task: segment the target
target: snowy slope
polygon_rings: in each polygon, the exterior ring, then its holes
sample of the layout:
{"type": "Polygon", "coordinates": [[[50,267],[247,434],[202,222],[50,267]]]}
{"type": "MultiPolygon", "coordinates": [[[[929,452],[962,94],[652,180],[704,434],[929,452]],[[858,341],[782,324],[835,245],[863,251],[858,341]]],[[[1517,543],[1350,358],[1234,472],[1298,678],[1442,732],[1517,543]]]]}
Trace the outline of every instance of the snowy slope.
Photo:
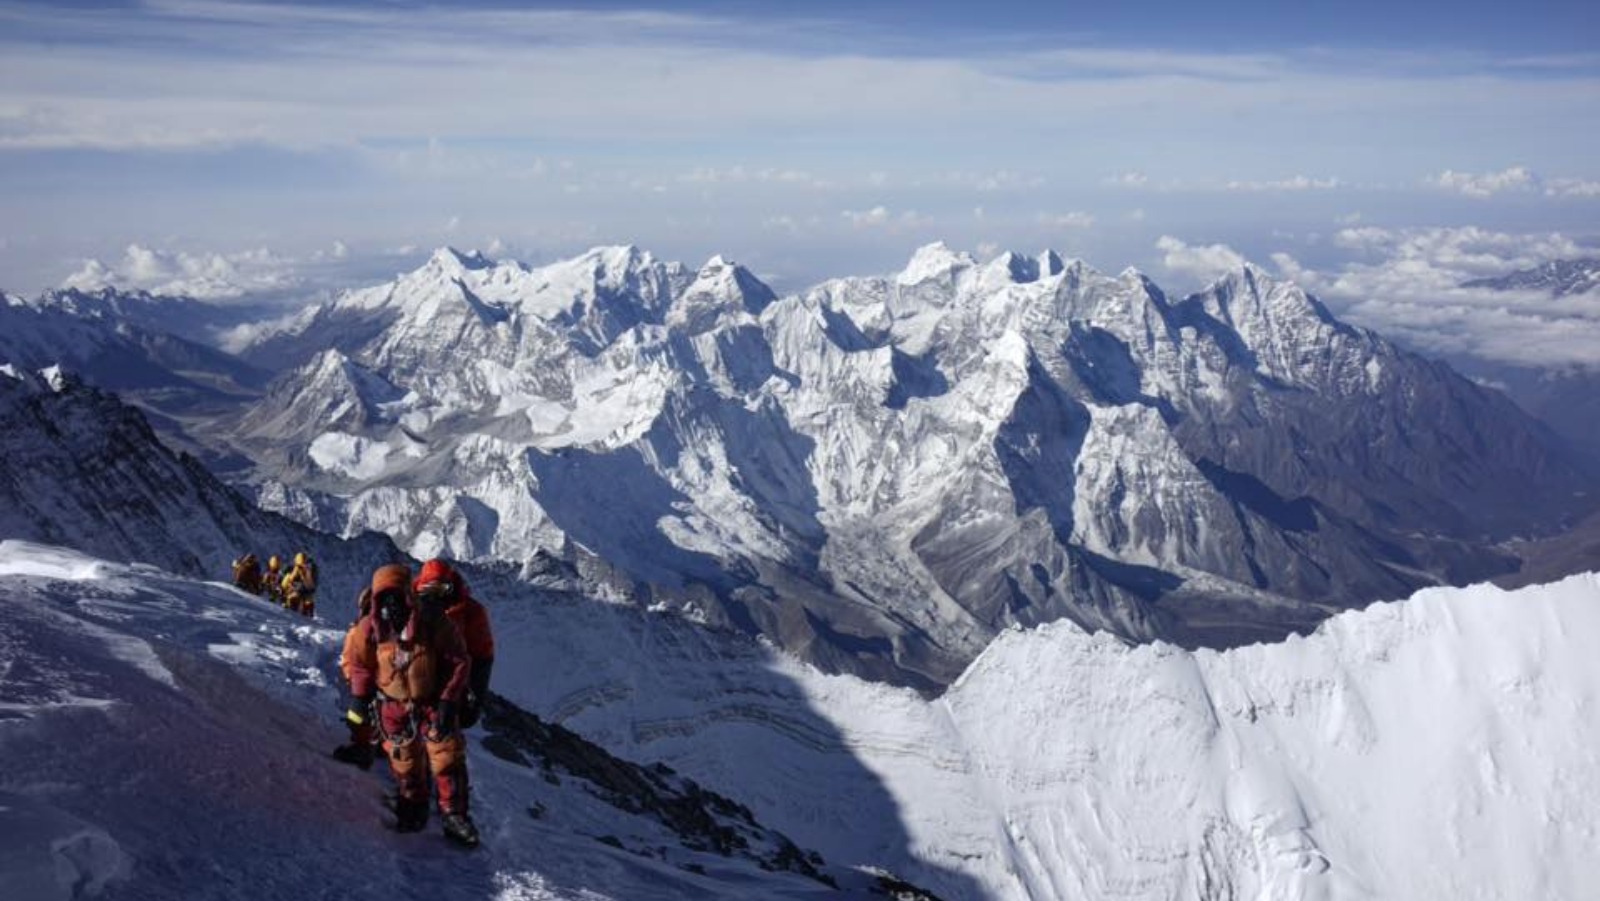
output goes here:
{"type": "Polygon", "coordinates": [[[715,638],[554,605],[493,607],[510,651],[496,677],[510,696],[637,759],[658,759],[746,800],[761,818],[838,864],[870,857],[951,898],[1585,898],[1600,867],[1600,667],[1591,644],[1600,627],[1600,578],[1592,574],[1509,593],[1488,586],[1426,590],[1410,600],[1339,614],[1308,638],[1225,651],[1188,652],[1163,644],[1136,646],[1062,622],[1000,636],[942,698],[929,702],[910,691],[824,674],[785,657],[716,646],[715,638]],[[581,623],[579,638],[558,623],[581,623]]]}
{"type": "MultiPolygon", "coordinates": [[[[749,807],[754,820],[817,852],[840,878],[881,865],[947,898],[1584,898],[1600,860],[1600,668],[1588,640],[1600,627],[1600,576],[1507,593],[1490,588],[1443,589],[1331,618],[1313,637],[1219,652],[1130,645],[1062,623],[1003,634],[941,699],[818,671],[788,656],[671,618],[574,598],[513,593],[509,584],[475,573],[502,642],[496,689],[545,719],[573,728],[624,759],[658,762],[749,807]]],[[[834,897],[822,882],[695,850],[651,818],[627,812],[562,769],[555,780],[490,753],[485,731],[473,733],[474,803],[489,844],[482,857],[464,857],[433,835],[399,838],[377,827],[379,780],[322,758],[340,737],[330,673],[338,636],[224,588],[11,541],[0,546],[0,671],[5,672],[0,748],[7,760],[0,869],[35,898],[70,897],[54,886],[115,887],[114,897],[233,897],[244,894],[348,893],[355,859],[377,898],[407,885],[453,897],[834,897]]]]}
{"type": "MultiPolygon", "coordinates": [[[[805,854],[725,800],[658,768],[638,768],[562,732],[554,763],[529,768],[511,731],[470,733],[474,812],[486,844],[472,853],[450,848],[436,832],[399,836],[382,827],[383,767],[368,774],[330,760],[326,751],[344,738],[332,679],[342,633],[316,626],[217,583],[197,583],[144,567],[111,564],[58,548],[0,541],[0,751],[8,762],[0,788],[0,876],[7,898],[29,901],[84,898],[391,897],[549,899],[882,897],[871,874],[838,869],[818,874],[805,854]]],[[[550,731],[528,720],[520,748],[548,747],[526,739],[550,731]]]]}
{"type": "Polygon", "coordinates": [[[1513,570],[1501,538],[1558,527],[1592,487],[1545,432],[1503,398],[1343,322],[1299,288],[1248,265],[1178,303],[1133,269],[1110,277],[1076,261],[1006,255],[987,263],[934,243],[891,277],[838,279],[780,299],[746,271],[717,256],[696,270],[616,246],[536,269],[446,249],[390,283],[347,293],[272,341],[290,360],[301,360],[233,430],[237,450],[255,460],[260,502],[340,533],[381,530],[414,555],[522,562],[542,553],[598,556],[636,582],[707,621],[765,635],[823,666],[931,689],[948,683],[1003,628],[1065,619],[1132,638],[1224,646],[1310,627],[1331,609],[1513,570]]]}

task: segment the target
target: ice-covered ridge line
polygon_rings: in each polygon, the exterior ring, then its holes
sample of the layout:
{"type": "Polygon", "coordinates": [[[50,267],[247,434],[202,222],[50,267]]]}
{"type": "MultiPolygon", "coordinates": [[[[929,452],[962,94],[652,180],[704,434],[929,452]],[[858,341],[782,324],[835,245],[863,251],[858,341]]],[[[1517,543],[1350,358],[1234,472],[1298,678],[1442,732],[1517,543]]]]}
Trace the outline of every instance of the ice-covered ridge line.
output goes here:
{"type": "Polygon", "coordinates": [[[1228,650],[1189,652],[1164,644],[1133,646],[1103,633],[1091,636],[1068,622],[1002,633],[940,700],[924,706],[892,692],[858,689],[843,680],[807,679],[815,704],[836,716],[848,745],[886,779],[925,858],[943,863],[973,857],[972,872],[999,897],[1352,899],[1372,897],[1582,897],[1600,861],[1600,675],[1592,640],[1600,631],[1600,577],[1592,573],[1511,593],[1488,586],[1423,590],[1409,600],[1338,614],[1309,637],[1228,650]]]}
{"type": "Polygon", "coordinates": [[[640,633],[624,629],[622,613],[538,605],[497,608],[497,628],[515,655],[505,662],[504,691],[519,702],[637,759],[656,759],[751,804],[760,818],[835,862],[852,863],[869,855],[948,897],[1098,899],[1103,897],[1330,899],[1385,897],[1584,897],[1590,873],[1600,866],[1600,756],[1600,663],[1591,637],[1600,633],[1600,577],[1591,574],[1508,593],[1489,586],[1425,590],[1411,599],[1339,614],[1311,636],[1220,652],[1189,652],[1163,643],[1135,646],[1061,622],[1029,630],[1005,630],[938,700],[846,675],[827,676],[791,657],[742,654],[665,621],[640,633]]]}

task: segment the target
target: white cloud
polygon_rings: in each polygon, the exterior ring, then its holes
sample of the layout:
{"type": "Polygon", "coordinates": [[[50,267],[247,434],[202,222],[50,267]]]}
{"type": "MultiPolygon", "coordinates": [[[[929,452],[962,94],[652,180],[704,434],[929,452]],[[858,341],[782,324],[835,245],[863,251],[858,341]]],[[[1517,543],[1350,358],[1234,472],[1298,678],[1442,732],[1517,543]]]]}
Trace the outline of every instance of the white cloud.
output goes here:
{"type": "Polygon", "coordinates": [[[1350,268],[1352,272],[1374,272],[1387,267],[1401,266],[1432,274],[1427,288],[1451,285],[1467,279],[1498,275],[1514,269],[1530,268],[1551,260],[1584,256],[1584,250],[1576,241],[1560,233],[1523,234],[1502,232],[1471,226],[1444,228],[1391,229],[1374,226],[1344,228],[1334,234],[1335,246],[1379,258],[1380,262],[1374,265],[1358,264],[1350,268]]]}
{"type": "Polygon", "coordinates": [[[1322,272],[1305,268],[1289,254],[1273,255],[1279,270],[1329,302],[1347,319],[1434,354],[1457,354],[1530,366],[1591,365],[1600,362],[1600,295],[1575,295],[1557,299],[1542,291],[1506,291],[1461,287],[1464,282],[1536,267],[1545,262],[1587,255],[1584,247],[1562,233],[1506,233],[1476,227],[1393,229],[1369,226],[1343,229],[1334,236],[1335,246],[1358,254],[1358,259],[1322,272]]]}
{"type": "Polygon", "coordinates": [[[825,183],[816,176],[804,170],[775,167],[747,167],[740,164],[727,167],[705,166],[696,168],[678,177],[678,181],[691,184],[718,184],[771,183],[821,186],[825,183]]]}
{"type": "Polygon", "coordinates": [[[785,215],[769,216],[762,220],[762,227],[767,230],[778,231],[793,235],[801,232],[801,222],[791,215],[785,215]]]}
{"type": "Polygon", "coordinates": [[[1537,188],[1540,180],[1532,171],[1522,166],[1514,166],[1498,172],[1482,173],[1459,172],[1447,170],[1427,180],[1428,184],[1440,189],[1456,192],[1473,198],[1487,198],[1504,192],[1530,191],[1537,188]]]}
{"type": "Polygon", "coordinates": [[[1473,197],[1486,198],[1502,192],[1530,190],[1536,186],[1537,178],[1530,170],[1519,165],[1499,172],[1477,174],[1447,170],[1428,180],[1434,186],[1473,197]]]}
{"type": "Polygon", "coordinates": [[[937,180],[941,183],[983,192],[1013,191],[1042,187],[1047,181],[1042,175],[1024,173],[1006,169],[1001,169],[989,172],[969,172],[955,171],[947,173],[937,180]]]}
{"type": "Polygon", "coordinates": [[[1318,281],[1320,277],[1315,271],[1305,268],[1290,254],[1283,252],[1276,252],[1271,254],[1271,258],[1283,276],[1300,284],[1308,287],[1318,281]]]}
{"type": "Polygon", "coordinates": [[[110,263],[89,259],[62,283],[62,287],[89,290],[112,287],[124,290],[143,290],[151,293],[205,299],[230,299],[252,294],[282,293],[300,288],[303,282],[297,273],[295,261],[280,257],[265,249],[256,249],[226,254],[212,253],[195,254],[179,251],[166,251],[131,243],[121,258],[110,263]]]}
{"type": "Polygon", "coordinates": [[[1163,235],[1156,243],[1157,249],[1163,252],[1163,265],[1171,272],[1190,276],[1209,281],[1243,267],[1246,261],[1241,254],[1224,244],[1201,245],[1190,245],[1174,237],[1163,235]]]}
{"type": "Polygon", "coordinates": [[[1285,179],[1262,181],[1229,181],[1225,186],[1227,190],[1235,191],[1266,192],[1327,190],[1339,189],[1344,184],[1335,177],[1315,178],[1299,174],[1285,179]]]}
{"type": "Polygon", "coordinates": [[[1121,187],[1141,188],[1147,185],[1148,177],[1145,173],[1136,171],[1129,171],[1108,176],[1102,180],[1104,184],[1121,187]]]}
{"type": "Polygon", "coordinates": [[[854,228],[886,228],[894,231],[925,226],[932,224],[931,219],[912,210],[901,211],[897,215],[881,204],[863,211],[846,210],[841,213],[842,218],[854,228]]]}
{"type": "Polygon", "coordinates": [[[1561,178],[1547,181],[1544,189],[1547,196],[1564,197],[1600,197],[1600,182],[1573,178],[1561,178]]]}
{"type": "Polygon", "coordinates": [[[222,331],[217,336],[218,347],[230,353],[238,353],[263,339],[297,327],[303,327],[315,313],[316,307],[308,307],[265,320],[243,323],[222,331]]]}
{"type": "Polygon", "coordinates": [[[1079,211],[1071,211],[1064,213],[1041,213],[1037,215],[1036,220],[1039,225],[1052,229],[1083,229],[1093,227],[1096,218],[1090,213],[1079,211]]]}
{"type": "MultiPolygon", "coordinates": [[[[406,126],[441,129],[444,143],[494,134],[499,140],[624,139],[647,149],[684,136],[706,141],[843,128],[915,143],[953,121],[979,122],[1005,143],[1035,137],[1045,110],[1069,138],[1085,120],[1095,122],[1094,151],[1135,154],[1148,147],[1155,122],[1164,134],[1204,135],[1223,117],[1249,127],[1270,118],[1274,128],[1251,131],[1251,141],[1293,141],[1302,121],[1332,129],[1366,122],[1377,135],[1425,116],[1458,125],[1475,109],[1525,110],[1532,130],[1557,122],[1580,123],[1593,108],[1592,81],[1557,85],[1496,71],[1470,78],[1425,65],[1410,69],[1362,53],[1250,54],[1083,48],[1037,53],[1000,54],[956,46],[939,53],[900,54],[865,35],[847,51],[815,16],[737,16],[437,6],[369,5],[338,18],[311,4],[183,4],[166,1],[72,17],[12,3],[6,24],[17,33],[66,34],[64,41],[8,44],[0,112],[0,146],[132,148],[269,144],[297,148],[367,146],[420,137],[406,126]],[[174,47],[206,46],[206,78],[193,79],[195,60],[174,47]]],[[[1112,176],[1116,184],[1143,186],[1142,172],[1112,176]]],[[[516,170],[541,173],[542,163],[523,158],[516,170]]],[[[1058,158],[1066,141],[1045,140],[1058,158]]],[[[882,162],[856,159],[865,171],[882,162]]],[[[937,166],[964,165],[946,156],[937,166]]]]}
{"type": "Polygon", "coordinates": [[[855,227],[861,227],[880,226],[886,224],[890,219],[890,212],[884,205],[878,205],[868,210],[862,211],[842,211],[842,217],[855,227]]]}

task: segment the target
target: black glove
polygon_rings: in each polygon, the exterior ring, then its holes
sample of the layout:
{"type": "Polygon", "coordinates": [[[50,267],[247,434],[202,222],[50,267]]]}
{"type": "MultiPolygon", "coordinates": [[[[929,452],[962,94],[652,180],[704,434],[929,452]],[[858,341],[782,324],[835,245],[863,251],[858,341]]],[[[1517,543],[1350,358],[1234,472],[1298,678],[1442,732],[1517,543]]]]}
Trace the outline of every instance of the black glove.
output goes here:
{"type": "Polygon", "coordinates": [[[373,696],[353,698],[346,712],[346,721],[357,726],[371,724],[373,720],[373,696]]]}
{"type": "Polygon", "coordinates": [[[449,701],[441,701],[435,711],[431,733],[431,737],[441,740],[450,737],[458,731],[457,706],[455,702],[449,701]]]}
{"type": "Polygon", "coordinates": [[[481,717],[482,707],[481,699],[476,692],[469,692],[464,702],[460,720],[460,728],[466,729],[474,727],[481,717]]]}
{"type": "Polygon", "coordinates": [[[494,657],[476,657],[472,659],[469,689],[470,695],[475,695],[480,706],[488,695],[489,685],[494,663],[494,657]]]}

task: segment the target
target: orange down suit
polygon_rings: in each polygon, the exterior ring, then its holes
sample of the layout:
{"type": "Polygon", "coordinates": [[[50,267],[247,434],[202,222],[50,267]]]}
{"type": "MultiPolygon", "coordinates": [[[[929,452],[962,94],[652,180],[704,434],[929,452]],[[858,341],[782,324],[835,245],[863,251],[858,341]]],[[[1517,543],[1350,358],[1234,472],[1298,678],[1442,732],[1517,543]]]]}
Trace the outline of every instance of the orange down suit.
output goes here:
{"type": "Polygon", "coordinates": [[[472,664],[466,706],[462,722],[464,728],[475,724],[488,697],[489,685],[495,657],[495,643],[487,611],[473,596],[463,576],[445,561],[435,558],[424,563],[412,587],[420,597],[431,583],[450,583],[453,601],[444,611],[461,634],[472,664]]]}

